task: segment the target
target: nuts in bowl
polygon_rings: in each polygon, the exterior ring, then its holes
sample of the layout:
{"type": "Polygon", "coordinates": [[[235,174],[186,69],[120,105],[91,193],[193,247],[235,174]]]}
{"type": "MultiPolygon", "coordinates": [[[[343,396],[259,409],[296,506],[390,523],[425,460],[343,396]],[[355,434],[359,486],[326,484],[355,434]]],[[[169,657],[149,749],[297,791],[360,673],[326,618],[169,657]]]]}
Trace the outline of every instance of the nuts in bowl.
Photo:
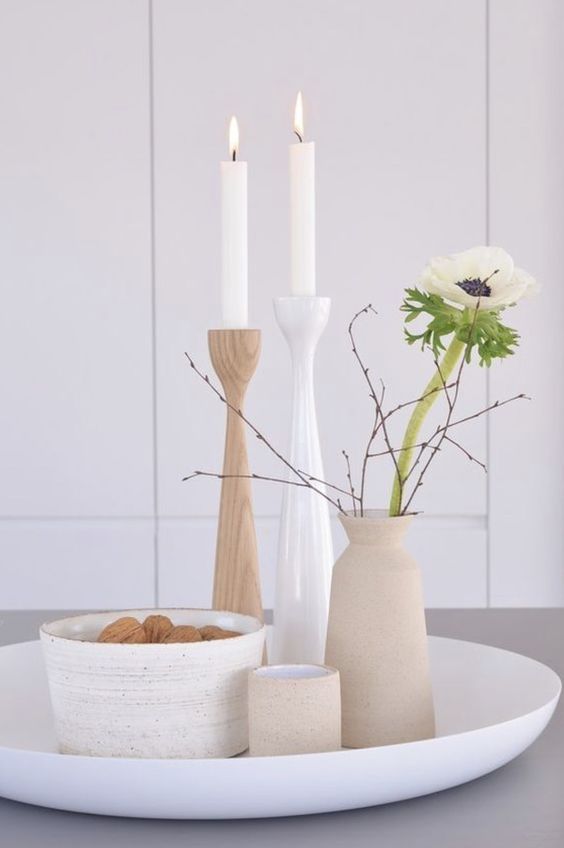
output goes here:
{"type": "Polygon", "coordinates": [[[239,632],[225,629],[215,625],[206,625],[202,627],[196,627],[192,625],[174,625],[168,616],[160,614],[151,614],[141,623],[137,618],[130,616],[123,616],[105,626],[97,638],[97,642],[130,643],[171,643],[209,641],[230,638],[243,634],[239,632]]]}
{"type": "Polygon", "coordinates": [[[170,610],[140,610],[80,615],[44,624],[40,633],[47,670],[56,730],[61,752],[94,756],[167,758],[229,757],[244,751],[248,745],[247,710],[247,677],[249,671],[261,665],[266,628],[258,619],[234,613],[209,610],[174,609],[170,610]]]}

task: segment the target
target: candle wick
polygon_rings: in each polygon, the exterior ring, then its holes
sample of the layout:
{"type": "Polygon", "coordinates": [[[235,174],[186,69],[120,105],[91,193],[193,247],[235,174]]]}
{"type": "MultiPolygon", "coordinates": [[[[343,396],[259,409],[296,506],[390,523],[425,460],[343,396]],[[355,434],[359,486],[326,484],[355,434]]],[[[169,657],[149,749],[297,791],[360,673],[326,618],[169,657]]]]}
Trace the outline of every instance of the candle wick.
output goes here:
{"type": "Polygon", "coordinates": [[[299,132],[296,130],[294,130],[294,134],[296,135],[299,140],[300,143],[304,142],[303,141],[303,139],[299,132]]]}
{"type": "Polygon", "coordinates": [[[235,162],[236,160],[237,154],[236,150],[233,150],[232,155],[232,161],[235,162]]]}

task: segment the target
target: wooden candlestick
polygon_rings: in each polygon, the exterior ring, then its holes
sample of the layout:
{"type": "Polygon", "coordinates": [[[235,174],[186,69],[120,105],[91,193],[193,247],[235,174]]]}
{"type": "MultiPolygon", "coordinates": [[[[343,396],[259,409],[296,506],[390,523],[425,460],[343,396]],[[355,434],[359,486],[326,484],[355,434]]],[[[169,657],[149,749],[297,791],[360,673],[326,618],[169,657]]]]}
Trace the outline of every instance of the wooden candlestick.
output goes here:
{"type": "MultiPolygon", "coordinates": [[[[256,536],[252,506],[251,479],[229,477],[222,480],[213,594],[213,608],[252,615],[263,620],[256,536]]],[[[211,359],[227,400],[236,409],[243,409],[244,398],[248,384],[255,371],[259,358],[261,343],[260,331],[251,329],[208,330],[208,342],[211,359]]],[[[223,471],[223,475],[250,475],[246,444],[245,422],[228,406],[223,471]]]]}

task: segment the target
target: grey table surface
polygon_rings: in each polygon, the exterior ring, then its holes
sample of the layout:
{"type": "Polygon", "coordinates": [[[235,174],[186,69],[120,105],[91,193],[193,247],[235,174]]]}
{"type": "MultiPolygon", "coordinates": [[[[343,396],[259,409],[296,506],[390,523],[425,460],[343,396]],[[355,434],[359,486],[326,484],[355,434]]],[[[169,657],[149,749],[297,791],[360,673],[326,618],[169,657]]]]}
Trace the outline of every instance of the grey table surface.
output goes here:
{"type": "MultiPolygon", "coordinates": [[[[336,846],[385,846],[389,848],[514,848],[564,848],[564,709],[560,704],[548,729],[528,751],[500,770],[464,786],[414,800],[355,811],[303,817],[226,822],[133,820],[83,815],[44,809],[0,799],[0,848],[16,846],[50,848],[105,846],[140,848],[147,846],[211,846],[228,845],[232,848],[263,846],[336,846]]],[[[546,663],[564,678],[564,610],[433,610],[428,612],[429,633],[490,644],[519,652],[546,663]]],[[[0,645],[36,638],[38,623],[58,616],[55,612],[0,612],[0,645]]]]}

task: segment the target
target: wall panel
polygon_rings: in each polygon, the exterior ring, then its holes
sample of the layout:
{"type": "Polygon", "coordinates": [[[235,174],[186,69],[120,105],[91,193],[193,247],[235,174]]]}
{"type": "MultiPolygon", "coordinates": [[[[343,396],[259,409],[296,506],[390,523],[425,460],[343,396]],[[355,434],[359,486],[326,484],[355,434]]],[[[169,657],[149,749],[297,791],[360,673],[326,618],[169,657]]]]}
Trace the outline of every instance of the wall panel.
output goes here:
{"type": "Polygon", "coordinates": [[[0,5],[0,32],[2,128],[0,135],[0,273],[3,307],[0,312],[1,406],[0,469],[0,516],[100,516],[152,514],[153,490],[151,344],[150,217],[149,175],[148,22],[147,5],[129,0],[52,0],[48,3],[8,0],[0,5]]]}
{"type": "Polygon", "coordinates": [[[0,559],[2,580],[0,584],[0,609],[104,609],[152,606],[154,595],[154,522],[150,519],[83,519],[65,520],[48,519],[44,520],[0,520],[0,559]]]}
{"type": "Polygon", "coordinates": [[[492,0],[490,15],[490,193],[492,243],[502,244],[513,254],[517,263],[535,275],[543,287],[540,296],[508,311],[507,322],[516,326],[522,334],[521,348],[514,360],[491,370],[491,400],[525,390],[533,401],[491,416],[490,465],[491,605],[496,606],[556,606],[564,604],[564,450],[562,439],[564,404],[562,385],[564,350],[560,319],[564,311],[564,244],[562,236],[564,225],[564,111],[562,102],[564,6],[556,0],[492,0]]]}

